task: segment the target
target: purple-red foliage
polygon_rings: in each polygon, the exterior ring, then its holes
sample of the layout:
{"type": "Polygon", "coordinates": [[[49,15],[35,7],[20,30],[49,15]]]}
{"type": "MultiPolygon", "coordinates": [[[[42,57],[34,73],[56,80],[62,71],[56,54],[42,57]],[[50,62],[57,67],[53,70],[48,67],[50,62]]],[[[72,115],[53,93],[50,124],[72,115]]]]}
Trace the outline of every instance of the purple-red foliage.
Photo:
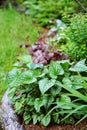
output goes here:
{"type": "Polygon", "coordinates": [[[49,64],[51,60],[57,61],[61,60],[65,60],[69,58],[68,57],[67,55],[62,53],[58,51],[53,49],[53,47],[48,44],[47,44],[44,42],[38,42],[36,43],[30,47],[29,48],[28,52],[31,56],[32,54],[33,60],[33,62],[36,63],[43,63],[45,65],[49,64]]]}

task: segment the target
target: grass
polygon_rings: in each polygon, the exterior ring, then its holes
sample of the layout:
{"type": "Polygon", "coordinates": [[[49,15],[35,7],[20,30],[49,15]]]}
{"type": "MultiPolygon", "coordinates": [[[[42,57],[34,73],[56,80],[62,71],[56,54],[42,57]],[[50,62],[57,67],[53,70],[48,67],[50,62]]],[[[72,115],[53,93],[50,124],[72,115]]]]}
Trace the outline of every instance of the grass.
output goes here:
{"type": "Polygon", "coordinates": [[[7,87],[8,86],[5,86],[4,82],[4,78],[7,71],[10,70],[10,69],[12,65],[15,61],[16,59],[16,55],[19,53],[24,52],[19,47],[20,44],[30,44],[35,41],[36,41],[37,37],[39,36],[38,31],[39,29],[40,31],[40,27],[36,26],[32,23],[32,19],[28,16],[24,16],[23,14],[19,14],[17,11],[13,10],[0,9],[0,101],[2,97],[7,87]]]}

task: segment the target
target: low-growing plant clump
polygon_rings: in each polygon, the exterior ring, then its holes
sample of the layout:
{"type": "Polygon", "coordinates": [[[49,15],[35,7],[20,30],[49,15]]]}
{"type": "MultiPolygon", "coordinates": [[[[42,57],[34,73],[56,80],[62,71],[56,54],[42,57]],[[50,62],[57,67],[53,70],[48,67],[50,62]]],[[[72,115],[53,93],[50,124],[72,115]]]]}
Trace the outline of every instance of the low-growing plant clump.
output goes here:
{"type": "Polygon", "coordinates": [[[51,61],[49,65],[44,66],[44,65],[40,63],[36,64],[32,62],[32,59],[30,55],[26,55],[22,56],[18,56],[18,62],[14,64],[14,68],[8,73],[6,79],[6,83],[10,90],[9,95],[10,100],[11,98],[11,103],[16,113],[21,116],[26,124],[28,124],[33,121],[33,124],[39,123],[45,126],[48,126],[51,122],[59,124],[63,123],[68,124],[73,124],[77,122],[79,123],[81,121],[85,118],[87,117],[87,92],[86,94],[87,88],[87,77],[84,76],[83,72],[87,74],[87,67],[85,64],[85,60],[80,61],[75,65],[68,60],[56,61],[51,61]]]}
{"type": "Polygon", "coordinates": [[[48,41],[51,45],[55,46],[59,49],[64,51],[69,57],[72,61],[76,61],[75,62],[80,60],[83,59],[87,59],[87,15],[86,13],[84,14],[74,14],[72,18],[70,18],[70,23],[66,26],[67,27],[62,29],[57,26],[55,26],[56,30],[57,30],[57,34],[52,38],[48,39],[48,41]]]}
{"type": "Polygon", "coordinates": [[[70,20],[70,24],[68,28],[67,27],[65,34],[66,32],[66,35],[70,38],[70,42],[66,45],[65,49],[68,55],[73,59],[78,60],[82,59],[87,58],[87,14],[77,14],[79,15],[74,15],[70,20]]]}

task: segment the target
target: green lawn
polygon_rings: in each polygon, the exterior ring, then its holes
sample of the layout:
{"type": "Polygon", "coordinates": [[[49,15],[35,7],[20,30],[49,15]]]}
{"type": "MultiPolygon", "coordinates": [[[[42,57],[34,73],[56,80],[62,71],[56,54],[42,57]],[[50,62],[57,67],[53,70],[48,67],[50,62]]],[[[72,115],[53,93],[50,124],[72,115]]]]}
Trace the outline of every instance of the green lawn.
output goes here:
{"type": "Polygon", "coordinates": [[[23,53],[23,50],[19,48],[19,45],[22,44],[30,44],[34,42],[38,36],[39,34],[38,35],[38,30],[40,30],[40,27],[37,26],[32,23],[32,19],[28,16],[24,16],[23,14],[20,14],[14,10],[8,10],[0,9],[0,101],[2,97],[2,96],[5,91],[7,86],[5,86],[4,82],[4,78],[6,73],[11,67],[13,63],[14,63],[16,59],[16,55],[20,53],[23,53]],[[26,38],[29,37],[29,39],[26,38]]]}

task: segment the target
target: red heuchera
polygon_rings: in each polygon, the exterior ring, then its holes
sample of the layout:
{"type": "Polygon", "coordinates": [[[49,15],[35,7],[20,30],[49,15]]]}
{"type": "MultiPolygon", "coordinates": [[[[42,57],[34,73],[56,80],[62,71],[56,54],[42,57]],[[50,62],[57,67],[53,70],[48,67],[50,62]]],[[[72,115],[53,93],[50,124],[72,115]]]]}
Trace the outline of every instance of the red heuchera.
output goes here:
{"type": "Polygon", "coordinates": [[[69,58],[68,57],[66,54],[62,54],[62,53],[58,51],[53,49],[53,47],[48,44],[47,44],[44,42],[38,42],[36,43],[30,47],[29,48],[28,52],[31,56],[32,54],[33,60],[33,62],[36,63],[43,63],[45,65],[49,64],[51,60],[57,61],[61,60],[65,60],[69,58]]]}

